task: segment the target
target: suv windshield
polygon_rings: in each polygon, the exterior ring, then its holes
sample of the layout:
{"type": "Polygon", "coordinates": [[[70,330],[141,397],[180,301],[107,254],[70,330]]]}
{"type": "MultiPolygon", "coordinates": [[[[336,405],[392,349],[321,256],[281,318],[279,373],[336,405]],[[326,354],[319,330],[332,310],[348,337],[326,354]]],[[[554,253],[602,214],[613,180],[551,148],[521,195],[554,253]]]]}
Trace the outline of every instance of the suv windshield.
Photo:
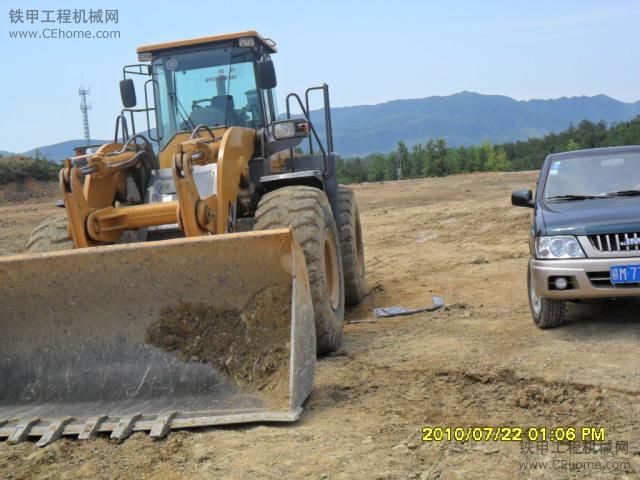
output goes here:
{"type": "Polygon", "coordinates": [[[603,155],[553,159],[548,172],[545,185],[544,198],[548,200],[578,200],[586,198],[603,198],[620,195],[640,194],[640,153],[630,153],[614,153],[603,155]]]}
{"type": "Polygon", "coordinates": [[[178,131],[190,131],[198,125],[203,124],[210,127],[237,126],[256,128],[263,126],[263,114],[258,95],[254,62],[255,54],[250,48],[229,47],[163,56],[153,60],[153,73],[156,84],[157,111],[156,116],[161,149],[165,146],[178,131]]]}

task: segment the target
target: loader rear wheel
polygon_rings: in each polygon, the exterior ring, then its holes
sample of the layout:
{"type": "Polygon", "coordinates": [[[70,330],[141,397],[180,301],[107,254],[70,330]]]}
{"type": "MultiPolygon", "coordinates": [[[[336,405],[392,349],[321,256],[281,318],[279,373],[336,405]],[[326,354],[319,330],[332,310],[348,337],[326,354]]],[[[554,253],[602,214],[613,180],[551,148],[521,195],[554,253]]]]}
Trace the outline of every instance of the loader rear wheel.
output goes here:
{"type": "Polygon", "coordinates": [[[292,226],[296,238],[305,254],[315,318],[317,346],[318,355],[326,354],[337,349],[341,342],[344,318],[344,281],[338,231],[329,203],[324,192],[316,188],[303,186],[293,186],[281,188],[267,194],[261,199],[256,212],[256,223],[253,230],[267,230],[292,226]]]}
{"type": "Polygon", "coordinates": [[[42,252],[46,252],[71,249],[73,248],[73,243],[68,233],[67,226],[67,218],[66,214],[52,216],[40,223],[32,232],[26,246],[26,251],[31,253],[42,252]]]}
{"type": "Polygon", "coordinates": [[[360,303],[365,294],[366,285],[365,276],[364,250],[359,212],[356,199],[352,189],[345,186],[338,186],[338,216],[337,223],[340,240],[340,248],[342,254],[346,305],[356,305],[360,303]]]}

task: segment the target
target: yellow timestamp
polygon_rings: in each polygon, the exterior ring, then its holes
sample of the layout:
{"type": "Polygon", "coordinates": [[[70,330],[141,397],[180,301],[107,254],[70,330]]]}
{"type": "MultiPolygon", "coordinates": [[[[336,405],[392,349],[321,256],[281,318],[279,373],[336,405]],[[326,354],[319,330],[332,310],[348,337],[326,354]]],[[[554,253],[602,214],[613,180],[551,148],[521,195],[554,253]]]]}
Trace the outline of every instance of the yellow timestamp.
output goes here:
{"type": "Polygon", "coordinates": [[[478,442],[484,441],[505,442],[509,441],[552,442],[570,442],[579,441],[588,442],[605,441],[606,433],[605,427],[587,426],[580,427],[566,426],[551,427],[485,426],[458,427],[444,426],[424,426],[422,430],[422,442],[439,442],[446,441],[467,442],[471,441],[478,442]]]}

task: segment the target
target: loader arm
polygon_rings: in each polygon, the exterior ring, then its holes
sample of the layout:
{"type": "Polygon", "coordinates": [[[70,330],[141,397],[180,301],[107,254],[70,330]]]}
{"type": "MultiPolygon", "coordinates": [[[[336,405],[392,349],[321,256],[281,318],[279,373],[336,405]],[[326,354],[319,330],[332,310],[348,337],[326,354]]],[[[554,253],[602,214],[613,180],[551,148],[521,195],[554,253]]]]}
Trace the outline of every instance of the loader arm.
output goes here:
{"type": "Polygon", "coordinates": [[[236,205],[241,184],[248,183],[248,163],[254,154],[256,133],[254,129],[238,127],[227,128],[218,144],[211,138],[207,138],[183,142],[178,147],[178,153],[174,156],[173,169],[180,212],[180,224],[186,236],[227,233],[235,231],[236,205]],[[216,185],[216,194],[201,199],[193,177],[193,163],[207,163],[212,157],[217,164],[216,185]]]}
{"type": "Polygon", "coordinates": [[[60,183],[68,218],[70,235],[76,248],[115,243],[126,230],[177,223],[187,237],[231,232],[235,231],[236,209],[238,194],[242,184],[248,184],[248,163],[254,153],[256,132],[253,128],[232,127],[225,130],[221,138],[206,134],[177,143],[172,166],[178,201],[153,204],[114,206],[116,195],[127,195],[127,176],[132,168],[136,167],[135,157],[142,152],[134,146],[129,151],[122,144],[107,144],[101,147],[96,154],[84,156],[85,162],[77,162],[81,157],[66,161],[60,175],[60,183]],[[193,175],[193,164],[204,164],[217,163],[216,194],[201,199],[193,175]]]}
{"type": "Polygon", "coordinates": [[[254,153],[256,132],[252,129],[235,127],[228,129],[224,134],[218,159],[217,193],[218,191],[217,229],[218,233],[235,231],[236,210],[237,200],[241,179],[248,180],[248,163],[254,153]]]}
{"type": "Polygon", "coordinates": [[[76,247],[86,247],[99,244],[97,240],[91,237],[85,228],[89,215],[96,210],[112,205],[118,192],[124,192],[126,183],[126,173],[120,169],[112,169],[110,165],[116,165],[129,160],[136,154],[132,151],[126,151],[120,154],[114,154],[124,147],[122,144],[110,143],[101,146],[95,154],[84,155],[65,160],[64,165],[60,172],[59,181],[68,218],[68,227],[70,236],[76,247]],[[95,172],[84,179],[83,171],[93,170],[95,172]],[[77,165],[83,165],[82,169],[77,165]]]}

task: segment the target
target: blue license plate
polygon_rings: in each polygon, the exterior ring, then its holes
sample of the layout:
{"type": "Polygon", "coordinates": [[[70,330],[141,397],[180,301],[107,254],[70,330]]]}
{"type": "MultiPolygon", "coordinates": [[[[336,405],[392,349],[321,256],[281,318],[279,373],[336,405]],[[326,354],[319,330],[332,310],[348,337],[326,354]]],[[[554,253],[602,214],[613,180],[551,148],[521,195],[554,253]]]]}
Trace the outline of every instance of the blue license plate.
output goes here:
{"type": "Polygon", "coordinates": [[[610,276],[612,284],[617,284],[640,283],[640,265],[622,265],[618,266],[612,266],[610,269],[610,276]]]}

